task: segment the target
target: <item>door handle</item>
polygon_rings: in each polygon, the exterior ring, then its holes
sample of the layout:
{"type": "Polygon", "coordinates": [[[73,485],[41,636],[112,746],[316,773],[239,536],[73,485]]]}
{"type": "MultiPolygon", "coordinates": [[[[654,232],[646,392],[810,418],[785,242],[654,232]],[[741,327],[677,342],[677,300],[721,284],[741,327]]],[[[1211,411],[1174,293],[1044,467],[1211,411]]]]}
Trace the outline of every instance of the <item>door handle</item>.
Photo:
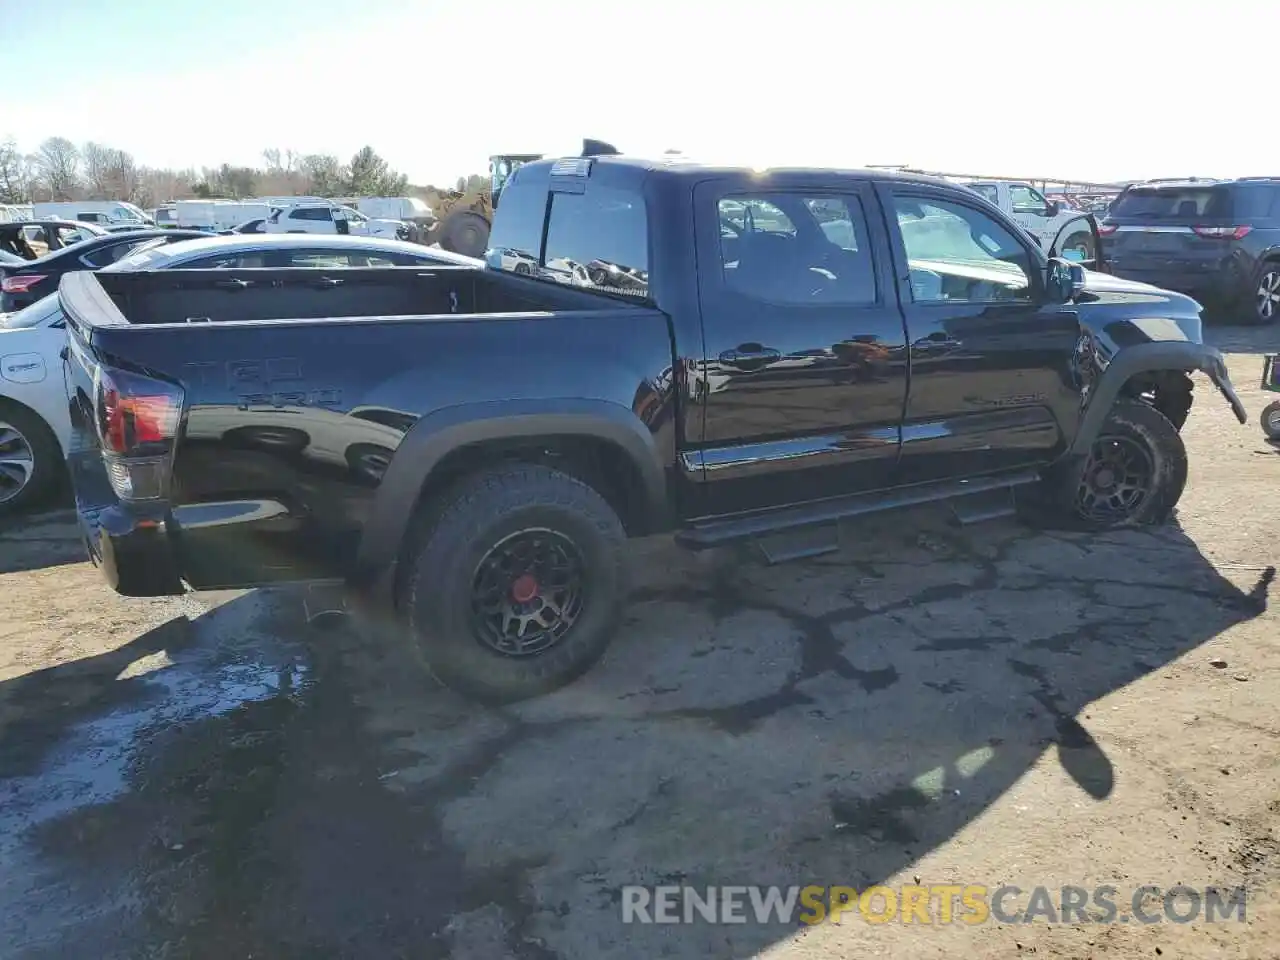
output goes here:
{"type": "Polygon", "coordinates": [[[242,290],[248,288],[252,282],[237,278],[223,280],[215,281],[214,286],[219,288],[228,289],[235,289],[242,290]]]}
{"type": "Polygon", "coordinates": [[[913,343],[911,349],[915,351],[926,351],[953,350],[962,347],[962,342],[944,333],[934,333],[927,337],[921,338],[913,343]]]}
{"type": "Polygon", "coordinates": [[[780,359],[780,351],[762,346],[758,344],[743,344],[737,348],[724,351],[719,354],[719,359],[722,364],[741,370],[748,371],[758,369],[780,359]]]}
{"type": "Polygon", "coordinates": [[[345,282],[345,280],[328,277],[321,277],[316,280],[313,285],[318,288],[324,289],[333,288],[338,286],[345,282]]]}

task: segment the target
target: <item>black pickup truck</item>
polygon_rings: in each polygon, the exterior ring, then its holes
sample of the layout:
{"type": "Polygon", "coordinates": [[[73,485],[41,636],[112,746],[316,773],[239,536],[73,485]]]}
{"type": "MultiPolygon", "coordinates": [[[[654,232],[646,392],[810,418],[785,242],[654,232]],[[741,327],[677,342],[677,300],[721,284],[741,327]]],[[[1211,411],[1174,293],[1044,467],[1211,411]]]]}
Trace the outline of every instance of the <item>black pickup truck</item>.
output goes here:
{"type": "Polygon", "coordinates": [[[949,499],[962,519],[992,514],[992,499],[1034,503],[1039,515],[1094,529],[1164,522],[1182,494],[1188,463],[1179,433],[1192,403],[1192,371],[1204,371],[1245,422],[1220,354],[1203,343],[1197,302],[1058,260],[973,191],[931,178],[878,172],[726,169],[605,154],[527,163],[505,185],[486,264],[374,269],[246,269],[71,273],[59,288],[68,334],[66,380],[75,434],[69,461],[89,553],[117,591],[134,597],[312,579],[343,579],[365,597],[385,598],[439,679],[483,700],[515,700],[557,687],[588,669],[611,641],[625,596],[624,539],[671,530],[692,549],[755,539],[766,546],[862,513],[949,499]]]}

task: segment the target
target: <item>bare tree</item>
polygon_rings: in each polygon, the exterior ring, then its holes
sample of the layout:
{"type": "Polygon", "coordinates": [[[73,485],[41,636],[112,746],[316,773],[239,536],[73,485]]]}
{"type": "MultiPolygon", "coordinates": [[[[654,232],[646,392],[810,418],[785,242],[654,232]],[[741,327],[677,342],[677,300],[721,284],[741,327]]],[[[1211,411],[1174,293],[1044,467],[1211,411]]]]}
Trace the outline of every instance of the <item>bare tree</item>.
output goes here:
{"type": "Polygon", "coordinates": [[[346,170],[335,156],[313,154],[301,157],[300,168],[305,178],[307,190],[323,196],[332,196],[343,192],[344,183],[348,175],[346,170]]]}
{"type": "Polygon", "coordinates": [[[108,152],[107,174],[111,198],[131,201],[135,199],[140,185],[139,171],[132,155],[125,150],[113,149],[108,152]]]}
{"type": "MultiPolygon", "coordinates": [[[[360,150],[347,165],[330,154],[302,154],[290,148],[264,148],[261,168],[232,166],[228,164],[206,167],[203,171],[141,168],[129,152],[95,142],[85,143],[81,151],[66,138],[54,137],[41,144],[36,153],[23,156],[12,141],[0,142],[0,203],[10,196],[20,201],[74,199],[84,196],[128,200],[150,207],[190,197],[308,194],[339,196],[354,192],[376,195],[433,195],[433,188],[408,186],[404,175],[395,172],[370,146],[360,150]]],[[[485,181],[482,175],[472,175],[459,180],[468,186],[485,181]]]]}
{"type": "Polygon", "coordinates": [[[41,178],[52,199],[59,200],[73,199],[79,185],[80,156],[74,144],[63,137],[52,137],[42,143],[36,155],[41,178]]]}
{"type": "Polygon", "coordinates": [[[16,141],[10,138],[0,143],[0,202],[11,203],[22,203],[30,200],[30,182],[29,169],[26,159],[17,148],[16,141]]]}
{"type": "Polygon", "coordinates": [[[110,173],[112,148],[90,141],[85,143],[81,149],[80,153],[85,184],[89,194],[89,198],[101,200],[110,199],[110,173]]]}

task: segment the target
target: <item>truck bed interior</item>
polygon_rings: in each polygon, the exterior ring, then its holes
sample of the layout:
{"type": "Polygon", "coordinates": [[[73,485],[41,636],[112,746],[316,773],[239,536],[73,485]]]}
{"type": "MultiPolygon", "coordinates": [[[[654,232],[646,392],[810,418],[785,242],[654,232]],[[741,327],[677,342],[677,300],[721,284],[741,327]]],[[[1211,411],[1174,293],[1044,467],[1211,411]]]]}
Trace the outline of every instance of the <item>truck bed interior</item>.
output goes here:
{"type": "MultiPolygon", "coordinates": [[[[641,306],[583,290],[472,267],[450,265],[434,267],[224,269],[111,272],[78,275],[93,278],[116,310],[95,310],[94,323],[142,325],[372,317],[412,317],[609,309],[641,306]]],[[[84,291],[103,308],[107,307],[90,283],[84,291]]]]}

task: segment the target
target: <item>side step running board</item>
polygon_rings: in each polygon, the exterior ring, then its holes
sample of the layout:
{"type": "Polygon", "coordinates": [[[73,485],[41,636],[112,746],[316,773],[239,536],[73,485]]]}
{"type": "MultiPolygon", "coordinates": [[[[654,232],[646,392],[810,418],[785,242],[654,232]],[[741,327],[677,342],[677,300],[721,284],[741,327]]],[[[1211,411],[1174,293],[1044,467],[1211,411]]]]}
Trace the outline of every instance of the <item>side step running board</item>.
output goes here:
{"type": "MultiPolygon", "coordinates": [[[[1029,471],[956,481],[952,480],[931,482],[885,491],[857,494],[760,513],[703,522],[676,534],[677,542],[689,549],[704,549],[792,530],[831,523],[847,518],[929,503],[940,502],[998,491],[1010,491],[1015,487],[1036,483],[1041,479],[1038,471],[1029,471]]],[[[1002,503],[997,511],[985,498],[979,509],[967,511],[955,510],[961,524],[996,516],[1005,516],[1012,512],[1012,496],[1002,503]]]]}

